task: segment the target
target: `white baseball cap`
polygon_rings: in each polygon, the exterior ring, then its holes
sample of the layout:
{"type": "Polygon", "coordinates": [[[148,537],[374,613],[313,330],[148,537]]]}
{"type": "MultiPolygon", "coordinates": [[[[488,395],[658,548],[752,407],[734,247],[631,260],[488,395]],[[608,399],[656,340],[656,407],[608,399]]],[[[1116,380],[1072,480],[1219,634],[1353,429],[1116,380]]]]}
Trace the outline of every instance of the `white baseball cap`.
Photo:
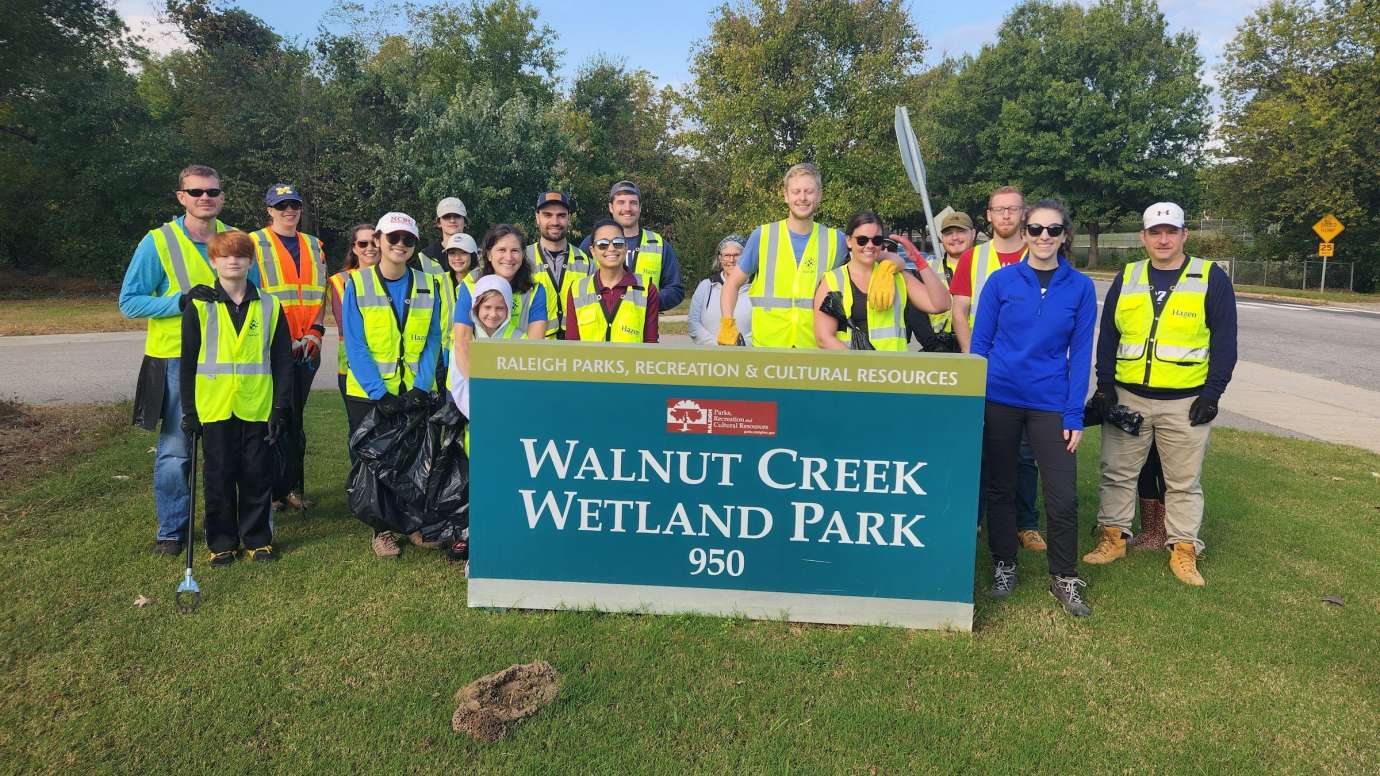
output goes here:
{"type": "Polygon", "coordinates": [[[1158,202],[1148,207],[1143,213],[1143,229],[1147,230],[1158,225],[1169,225],[1179,228],[1183,228],[1185,224],[1185,215],[1183,209],[1177,204],[1170,202],[1158,202]]]}
{"type": "Polygon", "coordinates": [[[415,220],[410,216],[401,212],[389,212],[379,219],[376,228],[376,232],[386,234],[401,231],[409,232],[415,237],[419,237],[419,231],[415,220]]]}
{"type": "Polygon", "coordinates": [[[459,249],[475,255],[478,251],[475,241],[471,235],[464,233],[457,233],[449,237],[446,241],[443,250],[459,249]]]}
{"type": "Polygon", "coordinates": [[[440,200],[436,207],[436,217],[439,218],[449,214],[457,214],[464,218],[468,218],[467,210],[465,205],[458,197],[447,197],[440,200]]]}

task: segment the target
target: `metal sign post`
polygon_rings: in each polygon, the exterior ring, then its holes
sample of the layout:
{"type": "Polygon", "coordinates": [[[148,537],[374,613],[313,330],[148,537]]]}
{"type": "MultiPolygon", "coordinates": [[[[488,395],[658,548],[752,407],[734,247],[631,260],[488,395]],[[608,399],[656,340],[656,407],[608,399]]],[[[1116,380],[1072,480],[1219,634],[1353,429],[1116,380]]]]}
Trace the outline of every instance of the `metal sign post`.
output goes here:
{"type": "Polygon", "coordinates": [[[1322,240],[1319,247],[1318,254],[1323,260],[1320,290],[1325,292],[1326,288],[1327,259],[1334,255],[1334,238],[1344,230],[1344,225],[1331,213],[1327,213],[1317,222],[1313,226],[1313,230],[1322,240]]]}

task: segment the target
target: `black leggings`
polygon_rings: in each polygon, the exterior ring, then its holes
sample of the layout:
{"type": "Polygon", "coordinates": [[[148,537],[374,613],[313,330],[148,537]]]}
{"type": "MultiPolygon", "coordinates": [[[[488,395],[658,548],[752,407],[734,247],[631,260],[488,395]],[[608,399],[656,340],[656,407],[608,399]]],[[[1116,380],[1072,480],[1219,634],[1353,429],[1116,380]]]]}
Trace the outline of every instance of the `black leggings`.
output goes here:
{"type": "Polygon", "coordinates": [[[1162,466],[1156,445],[1153,440],[1147,459],[1140,473],[1138,481],[1138,489],[1139,497],[1143,499],[1163,501],[1165,497],[1166,487],[1162,466]]]}
{"type": "Polygon", "coordinates": [[[1050,574],[1060,576],[1077,576],[1077,456],[1068,451],[1063,435],[1062,413],[1032,410],[986,401],[983,463],[990,550],[995,561],[1015,564],[1018,550],[1016,495],[1022,432],[1026,431],[1040,471],[1049,538],[1047,553],[1050,574]]]}

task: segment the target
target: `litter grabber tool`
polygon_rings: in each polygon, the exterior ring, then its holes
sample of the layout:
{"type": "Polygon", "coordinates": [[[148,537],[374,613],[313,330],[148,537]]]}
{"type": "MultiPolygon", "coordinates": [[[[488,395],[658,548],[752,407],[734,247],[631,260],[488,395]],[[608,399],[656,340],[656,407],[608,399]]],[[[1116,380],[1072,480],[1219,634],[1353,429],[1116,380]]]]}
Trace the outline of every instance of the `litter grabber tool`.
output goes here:
{"type": "Polygon", "coordinates": [[[191,471],[189,477],[189,517],[186,535],[186,565],[184,578],[177,588],[175,596],[175,603],[178,610],[183,613],[189,613],[195,611],[199,604],[201,591],[192,574],[195,519],[197,455],[200,435],[195,434],[190,437],[191,447],[191,471]]]}
{"type": "Polygon", "coordinates": [[[914,191],[921,196],[928,229],[928,233],[934,247],[935,260],[931,265],[937,274],[943,271],[939,261],[939,233],[936,226],[927,189],[926,171],[916,137],[911,126],[908,110],[905,106],[895,106],[895,132],[902,162],[914,191]]]}

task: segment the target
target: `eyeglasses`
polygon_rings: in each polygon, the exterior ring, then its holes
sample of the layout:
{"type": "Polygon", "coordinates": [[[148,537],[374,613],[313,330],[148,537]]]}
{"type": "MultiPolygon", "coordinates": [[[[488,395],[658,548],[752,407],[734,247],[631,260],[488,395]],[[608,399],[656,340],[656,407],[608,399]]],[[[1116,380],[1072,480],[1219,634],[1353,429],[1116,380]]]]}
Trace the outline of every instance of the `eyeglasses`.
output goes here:
{"type": "Polygon", "coordinates": [[[357,240],[354,244],[356,248],[363,249],[368,248],[373,246],[374,244],[372,240],[357,240]]]}
{"type": "Polygon", "coordinates": [[[191,197],[198,198],[205,196],[212,198],[219,197],[224,191],[219,188],[191,188],[178,190],[191,197]]]}
{"type": "Polygon", "coordinates": [[[1024,210],[1024,206],[1007,206],[996,208],[989,207],[989,211],[995,214],[1006,215],[1014,215],[1022,213],[1024,210]]]}
{"type": "Polygon", "coordinates": [[[303,206],[301,202],[293,200],[286,200],[270,206],[271,208],[280,212],[290,210],[301,210],[303,206]]]}
{"type": "Polygon", "coordinates": [[[611,247],[616,247],[621,248],[625,246],[626,242],[623,238],[616,238],[612,239],[603,239],[593,242],[594,246],[600,250],[607,250],[611,247]]]}
{"type": "Polygon", "coordinates": [[[1026,226],[1026,232],[1032,237],[1039,237],[1042,232],[1048,232],[1049,236],[1057,238],[1064,234],[1065,228],[1062,224],[1047,225],[1049,226],[1031,223],[1026,226]]]}
{"type": "Polygon", "coordinates": [[[418,238],[406,232],[393,232],[385,235],[387,240],[390,245],[396,245],[401,243],[406,247],[411,247],[415,246],[418,238]]]}
{"type": "Polygon", "coordinates": [[[881,247],[891,241],[887,238],[880,235],[874,236],[853,236],[860,247],[872,244],[881,247]]]}

